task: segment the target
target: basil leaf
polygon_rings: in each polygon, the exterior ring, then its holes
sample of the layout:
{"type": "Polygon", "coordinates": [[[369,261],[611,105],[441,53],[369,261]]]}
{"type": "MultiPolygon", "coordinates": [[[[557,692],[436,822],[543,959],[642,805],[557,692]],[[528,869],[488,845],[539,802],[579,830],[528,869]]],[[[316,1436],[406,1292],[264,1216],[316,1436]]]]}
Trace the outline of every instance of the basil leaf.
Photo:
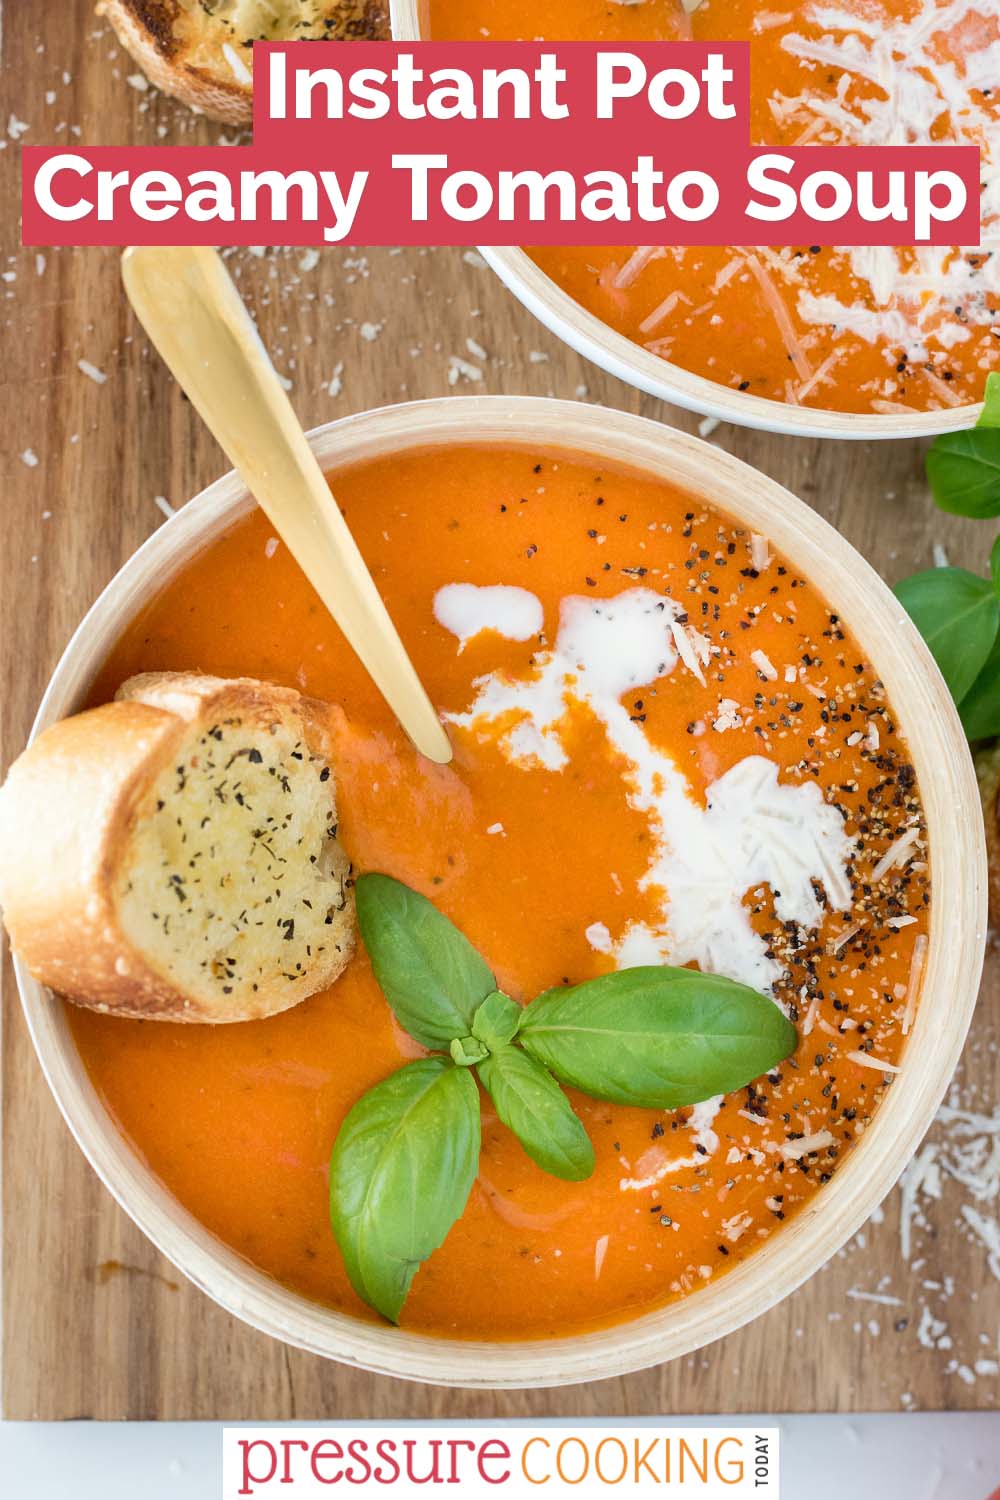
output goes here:
{"type": "Polygon", "coordinates": [[[502,992],[497,990],[487,997],[479,1007],[474,1018],[472,1032],[473,1036],[480,1039],[492,1050],[510,1042],[516,1034],[522,1018],[522,1008],[502,992]]]}
{"type": "Polygon", "coordinates": [[[449,1050],[452,1058],[456,1065],[464,1067],[472,1067],[485,1060],[490,1054],[486,1043],[474,1036],[452,1039],[449,1050]]]}
{"type": "Polygon", "coordinates": [[[961,721],[968,740],[975,741],[1000,735],[1000,634],[983,667],[968,693],[963,697],[959,710],[961,721]]]}
{"type": "Polygon", "coordinates": [[[351,1282],[360,1298],[396,1323],[417,1269],[441,1244],[464,1209],[477,1172],[480,1147],[480,1096],[472,1073],[436,1056],[408,1064],[367,1092],[349,1112],[338,1134],[330,1162],[330,1218],[351,1282]]]}
{"type": "Polygon", "coordinates": [[[372,963],[374,974],[401,1026],[427,1048],[447,1050],[453,1040],[470,1034],[477,1007],[497,986],[488,965],[458,929],[424,897],[398,881],[383,874],[365,874],[358,878],[355,891],[359,929],[372,963]]]}
{"type": "Polygon", "coordinates": [[[595,1160],[592,1143],[563,1091],[542,1065],[516,1047],[502,1046],[478,1067],[480,1079],[492,1098],[500,1119],[516,1136],[532,1160],[545,1171],[563,1179],[579,1181],[589,1177],[594,1170],[595,1160]]]}
{"type": "Polygon", "coordinates": [[[598,1098],[628,1105],[674,1109],[740,1088],[784,1060],[796,1047],[796,1030],[773,1001],[734,981],[685,969],[647,967],[614,972],[575,987],[549,990],[525,1009],[518,1038],[526,1051],[562,1081],[598,1098]]]}
{"type": "Polygon", "coordinates": [[[910,615],[934,656],[956,703],[961,703],[980,672],[995,642],[1000,624],[1000,602],[991,582],[961,568],[946,567],[931,569],[904,579],[895,587],[895,594],[910,615]]]}
{"type": "Polygon", "coordinates": [[[927,475],[935,501],[940,508],[951,513],[976,518],[1000,515],[1000,430],[990,421],[974,429],[946,434],[936,439],[928,452],[926,462],[927,475]]]}
{"type": "Polygon", "coordinates": [[[1000,596],[1000,534],[995,538],[990,555],[990,568],[991,578],[995,592],[1000,596]]]}
{"type": "Polygon", "coordinates": [[[1000,428],[1000,374],[994,371],[988,375],[985,388],[983,409],[976,426],[981,429],[1000,428]]]}

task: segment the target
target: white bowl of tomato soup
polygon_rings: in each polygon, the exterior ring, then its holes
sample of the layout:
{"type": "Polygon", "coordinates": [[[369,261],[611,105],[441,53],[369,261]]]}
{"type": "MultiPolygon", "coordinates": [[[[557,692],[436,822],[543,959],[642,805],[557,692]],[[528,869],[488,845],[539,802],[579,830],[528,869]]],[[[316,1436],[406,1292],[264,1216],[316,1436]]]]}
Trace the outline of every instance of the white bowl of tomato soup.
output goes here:
{"type": "Polygon", "coordinates": [[[310,440],[454,743],[454,762],[439,768],[417,756],[236,475],[220,478],[159,529],[112,581],[78,628],[48,686],[32,733],[113,692],[134,670],[179,669],[265,677],[341,703],[347,728],[337,776],[342,839],[358,870],[383,870],[429,894],[469,934],[514,999],[635,962],[694,961],[772,985],[799,1030],[795,1058],[736,1094],[672,1114],[572,1098],[596,1147],[593,1177],[572,1183],[543,1174],[484,1104],[481,1168],[464,1214],[417,1275],[398,1327],[380,1321],[352,1292],[327,1221],[326,1161],[344,1113],[364,1090],[420,1051],[392,1018],[361,950],[331,989],[270,1020],[217,1027],[130,1021],[70,1007],[16,966],[25,1013],[47,1079],[78,1144],[124,1209],[183,1274],[238,1318],[289,1344],[387,1375],[469,1387],[542,1386],[604,1378],[679,1357],[743,1325],[792,1291],[853,1235],[893,1186],[931,1121],[961,1052],[976,997],[986,935],[985,853],[976,781],[957,715],[923,642],[880,578],[834,529],[774,482],[712,446],[644,419],[590,406],[532,398],[444,398],[367,412],[317,429],[310,440]],[[617,674],[636,637],[630,626],[593,665],[583,641],[669,603],[673,645],[624,692],[617,674]],[[800,834],[837,807],[849,845],[823,853],[800,834]],[[512,624],[470,622],[468,599],[495,607],[496,587],[519,604],[512,624]],[[679,786],[699,833],[696,850],[669,843],[679,786]],[[515,726],[540,730],[543,758],[511,742],[515,726]],[[535,719],[540,680],[564,695],[535,719]],[[717,848],[718,864],[682,873],[701,848],[717,848]],[[490,693],[521,694],[493,714],[490,693]]]}
{"type": "Polygon", "coordinates": [[[1000,367],[1000,100],[987,83],[1000,50],[1000,22],[983,0],[848,0],[834,9],[818,0],[765,9],[750,0],[643,0],[627,5],[571,6],[564,0],[506,7],[489,0],[391,0],[392,32],[397,40],[536,39],[751,41],[751,138],[774,146],[967,142],[983,151],[983,230],[981,250],[797,247],[548,246],[528,249],[482,245],[481,253],[508,288],[552,332],[602,369],[654,396],[725,421],[783,433],[857,439],[927,437],[972,426],[979,417],[987,373],[1000,367]],[[946,117],[961,121],[952,137],[941,124],[946,117]],[[949,12],[943,29],[932,24],[937,9],[949,12]]]}

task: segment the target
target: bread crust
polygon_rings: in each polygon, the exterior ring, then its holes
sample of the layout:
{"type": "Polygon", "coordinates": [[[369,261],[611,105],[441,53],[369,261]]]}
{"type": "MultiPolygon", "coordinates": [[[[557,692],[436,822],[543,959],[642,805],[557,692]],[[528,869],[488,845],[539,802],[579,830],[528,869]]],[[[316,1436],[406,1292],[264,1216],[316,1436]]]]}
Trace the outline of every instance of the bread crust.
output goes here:
{"type": "MultiPolygon", "coordinates": [[[[232,39],[224,22],[202,17],[196,26],[192,21],[192,0],[98,0],[96,11],[109,21],[120,41],[152,83],[163,92],[211,118],[235,126],[246,127],[252,123],[252,84],[238,80],[222,50],[222,44],[232,39]],[[211,65],[192,59],[205,53],[205,36],[217,35],[217,44],[211,49],[216,55],[211,65]]],[[[374,40],[388,37],[387,9],[384,0],[337,0],[329,5],[331,25],[323,40],[374,40]]],[[[245,56],[238,54],[252,74],[252,49],[245,56]]]]}
{"type": "Polygon", "coordinates": [[[285,1010],[333,983],[348,962],[354,947],[353,894],[350,890],[325,954],[293,985],[261,985],[258,993],[205,1002],[177,988],[168,976],[152,967],[126,936],[115,905],[116,881],[142,801],[193,726],[224,714],[263,729],[283,710],[298,717],[308,749],[328,763],[333,759],[332,709],[289,689],[249,679],[223,679],[195,674],[153,673],[132,678],[122,686],[114,702],[65,719],[45,730],[14,763],[0,792],[0,904],[13,948],[35,978],[80,1006],[139,1019],[221,1023],[260,1018],[285,1010]]]}

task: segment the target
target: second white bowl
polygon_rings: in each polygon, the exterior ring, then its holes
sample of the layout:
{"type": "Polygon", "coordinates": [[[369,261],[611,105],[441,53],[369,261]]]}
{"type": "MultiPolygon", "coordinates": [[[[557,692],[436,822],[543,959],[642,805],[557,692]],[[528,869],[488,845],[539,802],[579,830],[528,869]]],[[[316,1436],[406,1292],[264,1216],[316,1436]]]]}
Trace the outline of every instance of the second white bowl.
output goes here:
{"type": "MultiPolygon", "coordinates": [[[[479,251],[506,286],[552,333],[606,372],[659,399],[720,420],[782,434],[855,440],[925,438],[974,426],[982,410],[982,403],[921,413],[861,414],[794,405],[733,390],[659,357],[618,332],[583,307],[535,265],[523,249],[513,247],[479,246],[479,251]]],[[[389,0],[393,39],[404,42],[429,39],[429,0],[389,0]]]]}

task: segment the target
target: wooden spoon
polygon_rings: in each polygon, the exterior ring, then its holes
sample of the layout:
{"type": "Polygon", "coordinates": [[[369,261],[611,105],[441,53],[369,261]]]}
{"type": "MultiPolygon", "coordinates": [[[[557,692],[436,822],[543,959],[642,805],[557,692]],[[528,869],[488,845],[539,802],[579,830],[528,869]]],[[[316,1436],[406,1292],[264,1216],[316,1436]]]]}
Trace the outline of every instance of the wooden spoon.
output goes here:
{"type": "Polygon", "coordinates": [[[254,324],[218,254],[208,247],[131,247],[123,253],[121,274],[134,310],[170,370],[263,509],[419,751],[434,762],[447,763],[452,754],[448,738],[410,660],[276,374],[254,324]]]}

